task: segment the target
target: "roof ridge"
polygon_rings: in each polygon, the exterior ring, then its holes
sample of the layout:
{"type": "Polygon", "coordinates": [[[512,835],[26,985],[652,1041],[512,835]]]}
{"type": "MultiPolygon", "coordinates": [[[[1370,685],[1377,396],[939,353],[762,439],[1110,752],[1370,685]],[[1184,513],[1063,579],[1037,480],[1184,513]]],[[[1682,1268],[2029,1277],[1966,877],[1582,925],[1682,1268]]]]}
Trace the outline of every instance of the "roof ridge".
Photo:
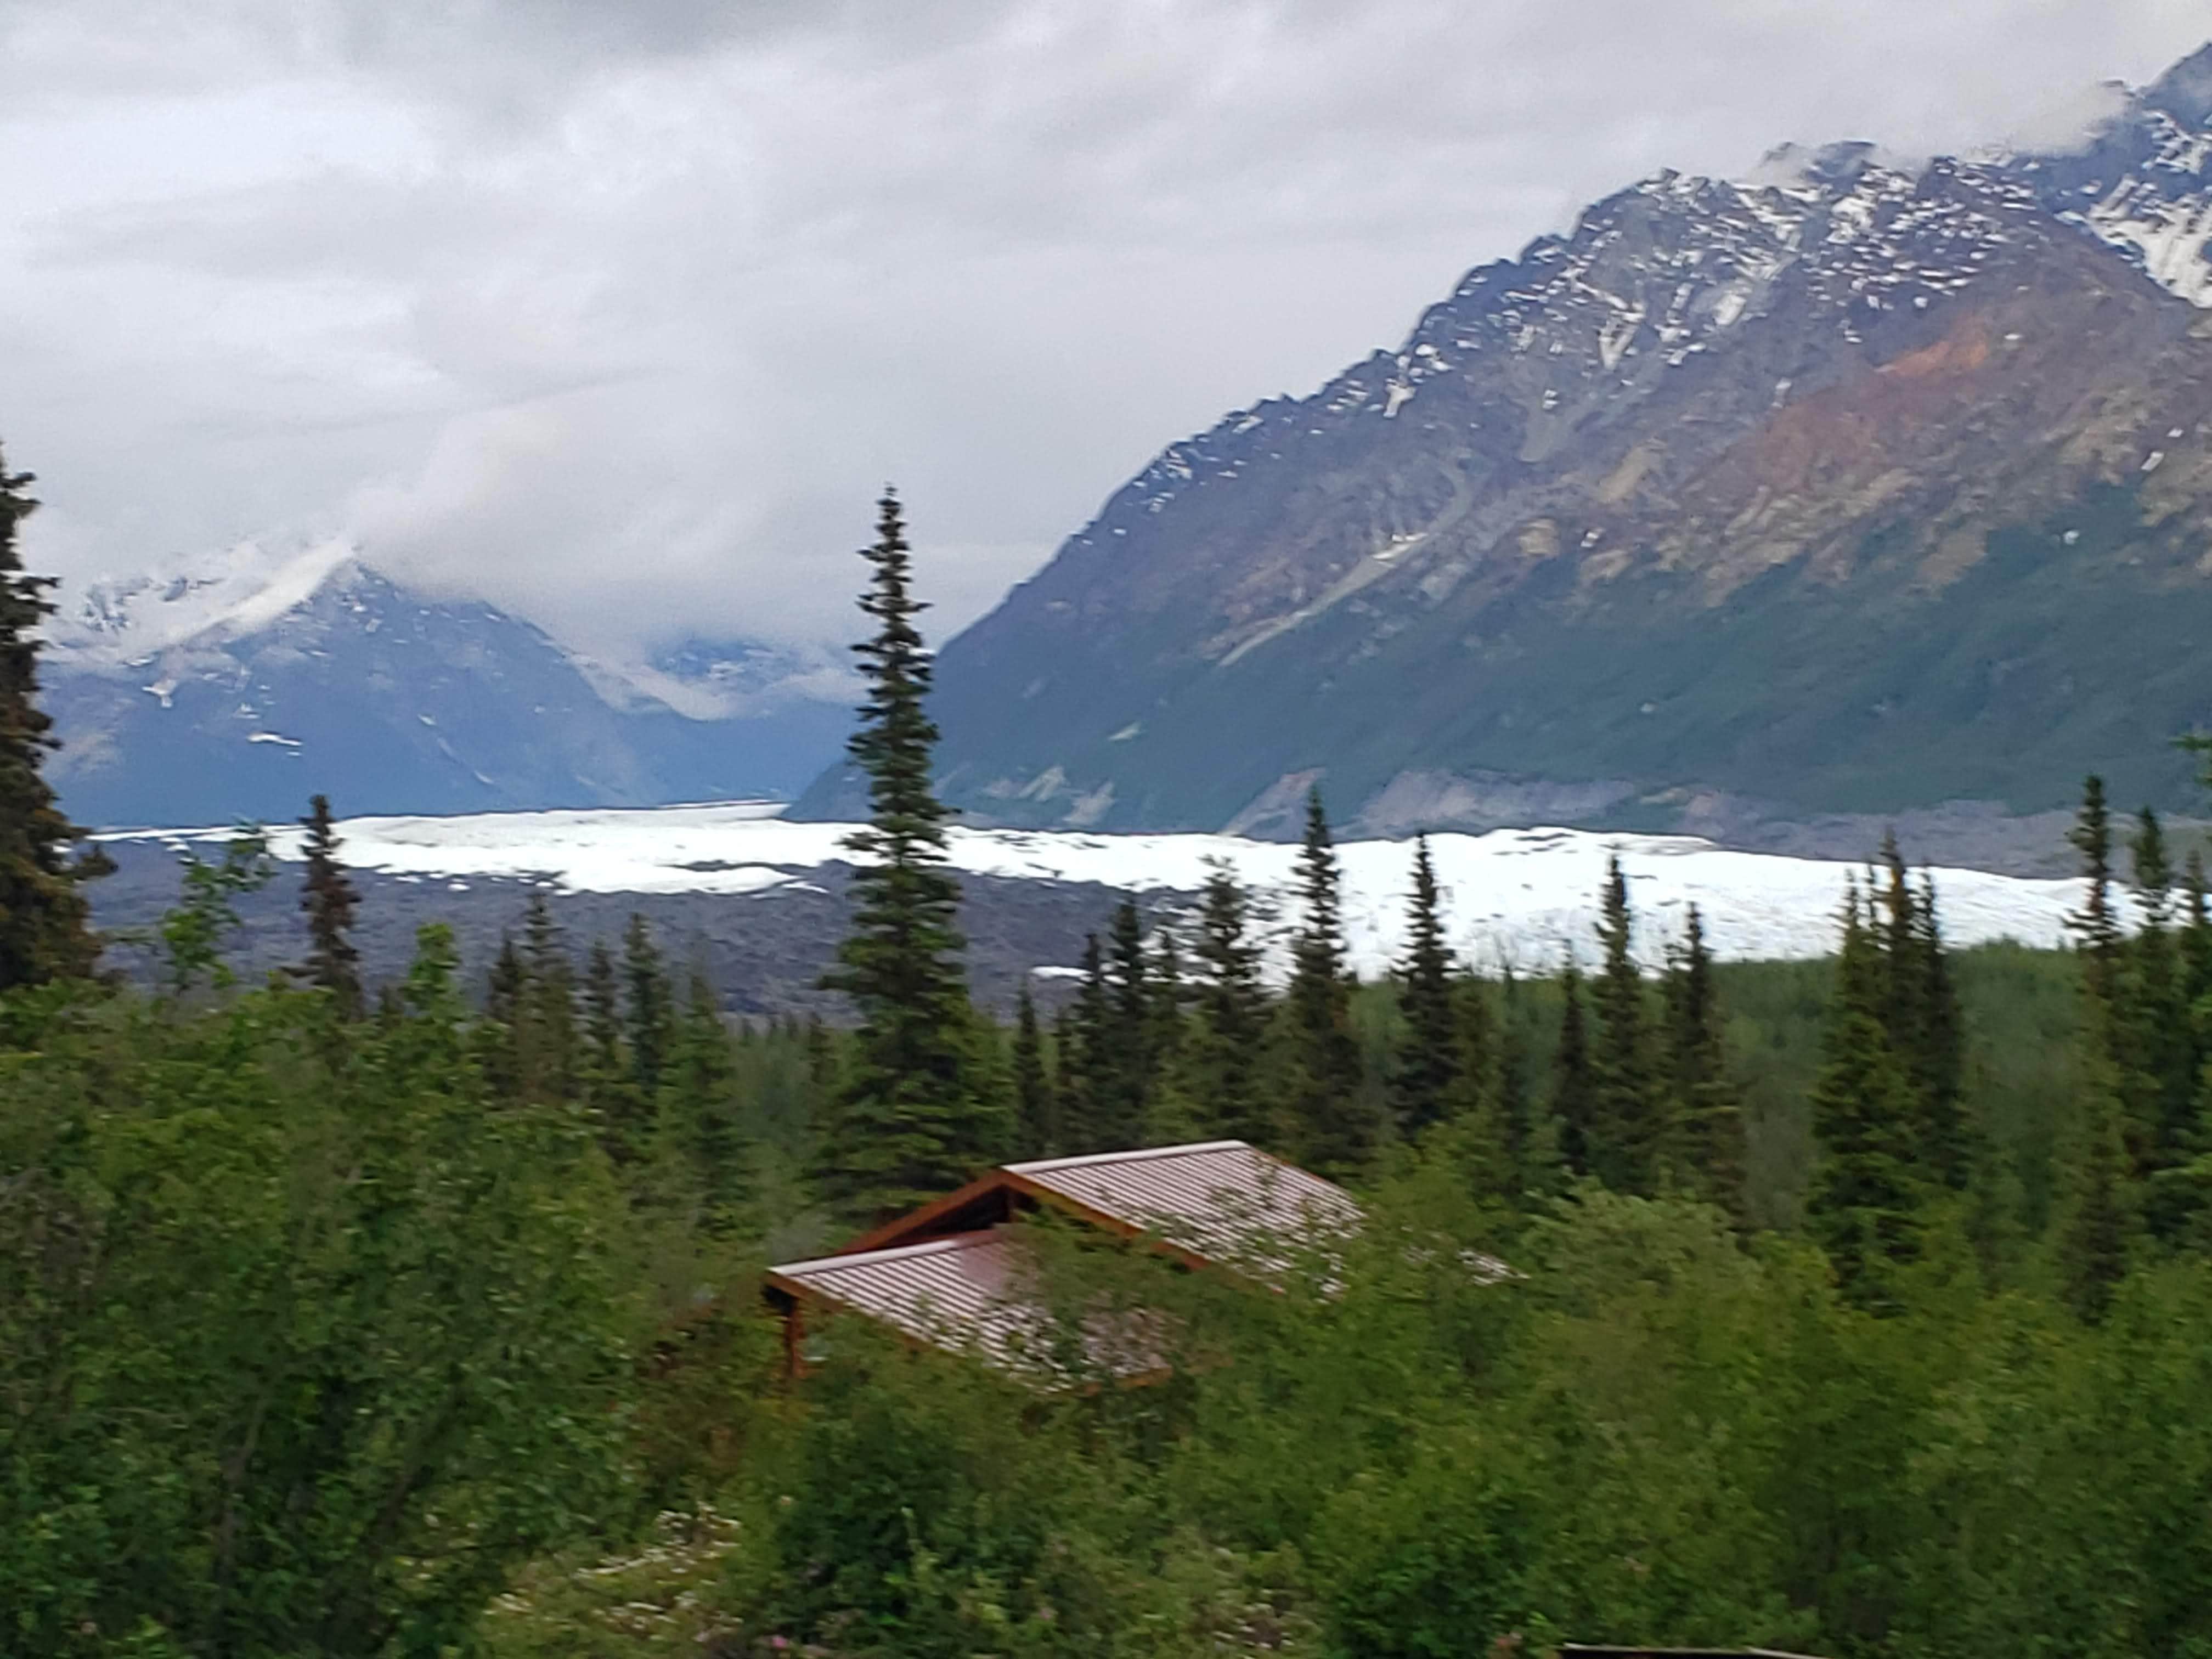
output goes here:
{"type": "Polygon", "coordinates": [[[1118,1163],[1132,1163],[1203,1152],[1237,1149],[1259,1152],[1244,1140],[1232,1139],[1178,1145],[1166,1147],[1142,1148],[1012,1164],[1000,1166],[1004,1174],[1029,1175],[1118,1163]]]}
{"type": "Polygon", "coordinates": [[[810,1269],[867,1265],[929,1254],[972,1248],[996,1241],[999,1231],[994,1227],[956,1233],[914,1243],[843,1255],[833,1255],[795,1262],[772,1265],[768,1271],[788,1275],[810,1269]]]}

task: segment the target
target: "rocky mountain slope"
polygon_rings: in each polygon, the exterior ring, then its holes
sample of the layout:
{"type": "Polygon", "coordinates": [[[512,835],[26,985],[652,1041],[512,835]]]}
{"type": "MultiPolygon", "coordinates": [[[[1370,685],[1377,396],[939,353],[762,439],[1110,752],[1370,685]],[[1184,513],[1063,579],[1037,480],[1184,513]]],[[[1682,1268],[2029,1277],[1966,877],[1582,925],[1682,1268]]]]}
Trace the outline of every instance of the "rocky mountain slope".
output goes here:
{"type": "MultiPolygon", "coordinates": [[[[1778,153],[1741,183],[1661,174],[1589,208],[1572,232],[1472,272],[1398,347],[1353,365],[1310,397],[1261,403],[1164,452],[995,611],[947,646],[939,662],[944,790],[979,822],[1117,828],[1280,829],[1309,782],[1322,781],[1338,816],[1371,830],[1540,821],[1726,830],[1731,822],[1945,809],[2029,812],[2063,806],[2094,767],[2127,799],[2189,800],[2189,768],[2167,739],[2212,714],[2212,47],[2124,105],[2078,153],[1890,165],[1866,144],[1778,153]]],[[[853,781],[832,772],[801,799],[800,813],[849,814],[853,781]]]]}
{"type": "Polygon", "coordinates": [[[833,755],[849,717],[843,705],[775,695],[779,664],[758,647],[696,645],[623,672],[569,653],[539,630],[484,604],[440,600],[400,587],[339,544],[273,553],[249,545],[170,571],[75,594],[53,625],[42,679],[63,746],[48,768],[70,812],[91,825],[184,824],[295,817],[316,790],[355,810],[447,812],[500,808],[627,805],[789,793],[833,755]]]}

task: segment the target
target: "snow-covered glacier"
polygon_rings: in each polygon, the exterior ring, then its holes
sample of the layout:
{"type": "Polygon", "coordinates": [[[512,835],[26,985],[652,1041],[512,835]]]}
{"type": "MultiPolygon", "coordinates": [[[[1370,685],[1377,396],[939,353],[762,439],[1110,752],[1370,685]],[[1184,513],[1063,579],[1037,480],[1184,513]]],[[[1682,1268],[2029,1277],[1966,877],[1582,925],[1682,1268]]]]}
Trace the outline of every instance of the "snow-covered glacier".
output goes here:
{"type": "MultiPolygon", "coordinates": [[[[1637,951],[1647,966],[1658,966],[1696,904],[1716,954],[1729,959],[1812,958],[1832,951],[1846,884],[1868,878],[1860,865],[1726,850],[1702,840],[1538,828],[1431,837],[1454,945],[1462,957],[1486,969],[1548,969],[1571,951],[1585,963],[1593,956],[1598,892],[1608,853],[1620,854],[1638,920],[1637,951]]],[[[736,895],[809,883],[824,866],[855,860],[843,845],[855,825],[787,821],[775,804],[739,802],[665,808],[354,818],[341,824],[348,864],[406,879],[531,879],[569,892],[736,895]]],[[[972,876],[1085,884],[1164,897],[1195,892],[1214,866],[1225,865],[1250,891],[1280,971],[1284,932],[1297,920],[1297,846],[1208,834],[1113,835],[954,827],[947,832],[951,863],[972,876]]],[[[1947,937],[1959,945],[2008,939],[2048,948],[2063,941],[2066,915],[2081,903],[2080,884],[1940,867],[1932,871],[1947,937]]],[[[1339,847],[1352,964],[1364,978],[1382,975],[1401,953],[1412,851],[1409,841],[1360,841],[1339,847]]],[[[185,845],[216,843],[230,831],[211,830],[105,837],[185,845]]],[[[275,831],[272,849],[283,860],[301,857],[300,831],[275,831]]]]}

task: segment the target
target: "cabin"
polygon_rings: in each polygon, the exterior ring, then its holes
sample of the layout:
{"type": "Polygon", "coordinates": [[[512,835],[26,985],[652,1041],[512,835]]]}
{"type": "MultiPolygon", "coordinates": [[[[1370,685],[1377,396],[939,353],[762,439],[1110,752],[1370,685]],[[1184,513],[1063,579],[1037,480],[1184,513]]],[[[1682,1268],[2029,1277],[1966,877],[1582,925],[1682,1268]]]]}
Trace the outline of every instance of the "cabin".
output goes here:
{"type": "MultiPolygon", "coordinates": [[[[1361,1207],[1343,1188],[1237,1139],[1006,1164],[933,1201],[863,1234],[831,1255],[769,1268],[765,1293],[783,1317],[787,1364],[794,1376],[805,1369],[809,1322],[849,1312],[879,1321],[913,1342],[974,1354],[1003,1369],[1033,1376],[1049,1369],[1050,1317],[1036,1292],[1033,1254],[1018,1223],[1041,1212],[1156,1249],[1188,1269],[1218,1268],[1263,1283],[1286,1270],[1297,1251],[1358,1230],[1361,1207]]],[[[1162,1369],[1159,1345],[1140,1320],[1101,1322],[1084,1334],[1092,1366],[1133,1382],[1162,1369]]]]}

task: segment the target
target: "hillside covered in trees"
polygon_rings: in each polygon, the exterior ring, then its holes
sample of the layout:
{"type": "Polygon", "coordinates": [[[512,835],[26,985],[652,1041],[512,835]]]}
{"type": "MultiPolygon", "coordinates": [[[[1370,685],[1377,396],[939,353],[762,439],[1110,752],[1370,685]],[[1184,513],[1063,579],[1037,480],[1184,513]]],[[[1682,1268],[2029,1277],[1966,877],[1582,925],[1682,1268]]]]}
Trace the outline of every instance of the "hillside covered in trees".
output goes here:
{"type": "MultiPolygon", "coordinates": [[[[2212,930],[2202,858],[2087,787],[2075,835],[2087,895],[2069,951],[1948,948],[1941,893],[1889,845],[1837,903],[1829,962],[1715,964],[1693,925],[1657,976],[1637,971],[1627,885],[1607,870],[1592,968],[1481,978],[1446,949],[1426,848],[1408,846],[1409,948],[1387,981],[1347,975],[1328,814],[1309,797],[1293,975],[1263,983],[1244,895],[1224,872],[1193,926],[1164,927],[1130,902],[1102,916],[1066,1007],[994,1019],[968,997],[902,514],[887,498],[869,560],[860,765],[872,785],[851,933],[831,978],[849,1018],[738,1023],[641,920],[615,938],[571,939],[538,902],[477,983],[433,923],[401,979],[365,983],[351,940],[361,908],[325,800],[313,803],[295,969],[246,984],[224,960],[235,899],[271,876],[255,835],[187,866],[139,987],[98,977],[70,823],[43,783],[35,676],[41,592],[0,542],[0,1648],[28,1656],[560,1655],[1487,1655],[1578,1640],[1936,1655],[2193,1652],[2212,1638],[2212,1438],[2201,1408],[2212,1387],[2212,930]],[[1233,1135],[1350,1184],[1369,1225],[1272,1295],[1036,1229],[1050,1302],[1072,1323],[1120,1305],[1161,1315],[1168,1379],[1043,1394],[840,1321],[805,1379],[786,1377],[757,1274],[1004,1159],[1233,1135]],[[1467,1268],[1478,1250],[1513,1265],[1503,1283],[1467,1268]]],[[[31,505],[11,477],[3,531],[31,505]]]]}

